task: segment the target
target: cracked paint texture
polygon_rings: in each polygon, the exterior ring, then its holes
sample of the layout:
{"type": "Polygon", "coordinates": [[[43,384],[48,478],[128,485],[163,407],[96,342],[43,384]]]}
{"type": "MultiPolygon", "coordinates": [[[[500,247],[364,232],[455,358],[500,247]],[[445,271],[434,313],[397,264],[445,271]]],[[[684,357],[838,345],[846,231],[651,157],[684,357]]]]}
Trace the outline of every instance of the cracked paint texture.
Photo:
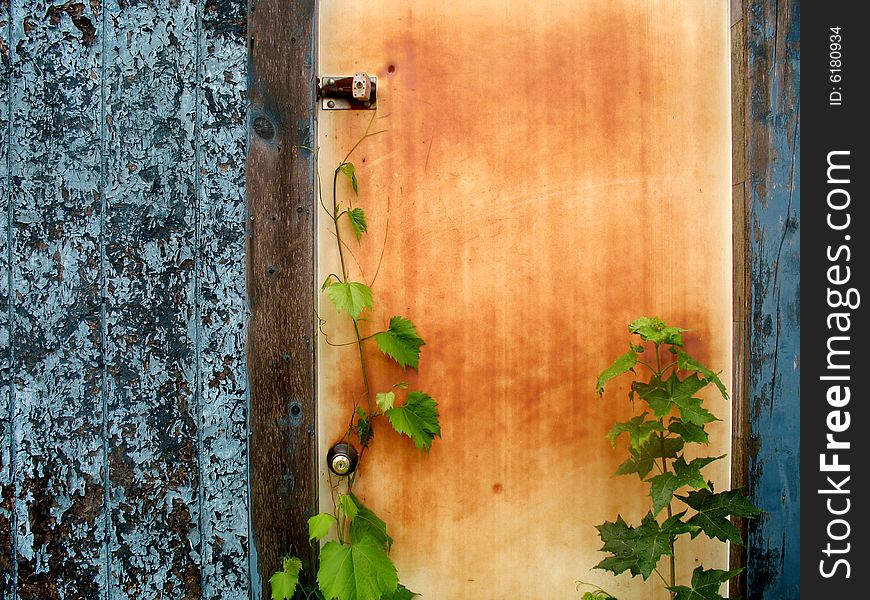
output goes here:
{"type": "Polygon", "coordinates": [[[754,503],[766,512],[748,525],[747,564],[747,592],[750,598],[798,598],[800,565],[799,490],[800,390],[800,121],[799,98],[800,14],[798,2],[775,3],[756,1],[747,4],[747,52],[750,87],[747,108],[747,126],[751,133],[747,144],[751,211],[750,217],[751,305],[750,366],[750,429],[749,492],[754,503]]]}
{"type": "Polygon", "coordinates": [[[249,594],[245,340],[244,217],[244,163],[246,124],[246,3],[236,0],[74,2],[15,0],[0,5],[0,54],[3,63],[0,110],[0,186],[4,200],[0,218],[0,422],[3,436],[0,451],[0,598],[247,598],[249,594]]]}

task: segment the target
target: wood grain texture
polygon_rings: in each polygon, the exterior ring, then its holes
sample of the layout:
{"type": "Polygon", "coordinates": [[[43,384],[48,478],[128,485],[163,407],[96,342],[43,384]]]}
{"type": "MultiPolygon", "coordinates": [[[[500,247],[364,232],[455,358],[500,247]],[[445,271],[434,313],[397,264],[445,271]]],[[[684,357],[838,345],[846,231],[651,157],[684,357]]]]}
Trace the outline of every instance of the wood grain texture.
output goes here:
{"type": "MultiPolygon", "coordinates": [[[[749,398],[749,362],[750,288],[749,247],[750,240],[748,224],[749,210],[746,180],[746,81],[745,22],[742,17],[742,1],[732,0],[731,51],[732,166],[733,252],[733,345],[732,428],[731,459],[732,470],[731,489],[745,489],[748,484],[749,398]]],[[[731,544],[730,569],[745,568],[745,545],[731,544]]],[[[729,593],[735,597],[745,597],[746,574],[744,570],[738,577],[730,582],[729,593]]],[[[746,524],[744,519],[732,517],[741,534],[742,540],[746,541],[746,524]]]]}
{"type": "Polygon", "coordinates": [[[12,314],[13,448],[18,598],[99,597],[105,587],[106,561],[102,512],[105,480],[102,434],[104,416],[100,391],[101,374],[100,173],[100,49],[94,38],[100,15],[87,5],[55,2],[38,3],[20,1],[12,2],[14,50],[9,95],[11,105],[10,166],[12,209],[12,314]]]}
{"type": "Polygon", "coordinates": [[[306,519],[316,512],[316,458],[314,420],[314,340],[315,322],[313,221],[314,215],[313,157],[296,145],[313,145],[314,59],[314,1],[261,0],[249,6],[249,94],[250,100],[247,193],[249,209],[247,263],[251,316],[248,341],[248,362],[250,386],[250,476],[255,574],[261,579],[252,583],[255,592],[268,593],[267,580],[279,565],[279,557],[290,552],[302,558],[307,577],[313,576],[316,553],[308,542],[306,519]]]}
{"type": "Polygon", "coordinates": [[[799,598],[799,527],[800,299],[800,228],[799,157],[800,11],[798,2],[746,1],[747,93],[747,183],[750,206],[750,260],[752,288],[750,354],[750,455],[748,481],[750,493],[755,504],[767,512],[748,526],[747,597],[799,598]]]}
{"type": "MultiPolygon", "coordinates": [[[[598,583],[622,598],[667,598],[661,587],[591,569],[603,558],[594,525],[617,516],[636,521],[647,511],[646,488],[635,478],[611,478],[625,451],[612,449],[604,436],[613,423],[631,414],[624,381],[611,385],[604,400],[594,395],[595,376],[627,348],[627,322],[648,313],[689,328],[688,349],[731,378],[732,345],[729,17],[727,2],[466,2],[336,1],[321,4],[321,75],[366,71],[379,76],[379,113],[373,129],[388,132],[366,141],[352,157],[360,180],[359,204],[368,214],[369,231],[359,246],[348,234],[352,278],[373,283],[376,307],[363,333],[378,331],[394,313],[411,317],[425,340],[418,374],[386,366],[374,348],[369,367],[375,392],[403,379],[431,394],[441,405],[443,436],[425,457],[383,425],[377,430],[357,487],[362,499],[387,521],[395,541],[392,553],[404,583],[430,598],[574,598],[577,579],[598,583]]],[[[321,453],[343,435],[353,402],[362,392],[354,348],[332,348],[318,345],[318,423],[321,453]]],[[[363,132],[371,115],[323,111],[319,121],[322,171],[326,177],[363,132]]],[[[719,455],[730,450],[730,406],[708,393],[712,411],[724,420],[711,428],[712,445],[698,451],[719,455]]],[[[319,282],[338,264],[328,218],[319,228],[319,282]]],[[[354,339],[346,321],[323,299],[319,310],[333,344],[354,339]]],[[[727,547],[698,538],[689,545],[709,569],[727,566],[727,547]]],[[[678,578],[686,581],[695,565],[681,544],[678,578]]],[[[729,484],[727,462],[708,470],[720,490],[729,484]]],[[[327,473],[321,467],[321,506],[330,509],[327,473]]],[[[338,189],[344,201],[354,194],[345,184],[338,189]]]]}
{"type": "Polygon", "coordinates": [[[202,598],[243,599],[250,597],[247,468],[247,373],[245,363],[247,300],[245,284],[245,200],[246,104],[246,2],[242,0],[205,1],[199,41],[200,123],[197,137],[199,178],[198,288],[199,324],[198,358],[199,364],[200,489],[202,598]]]}

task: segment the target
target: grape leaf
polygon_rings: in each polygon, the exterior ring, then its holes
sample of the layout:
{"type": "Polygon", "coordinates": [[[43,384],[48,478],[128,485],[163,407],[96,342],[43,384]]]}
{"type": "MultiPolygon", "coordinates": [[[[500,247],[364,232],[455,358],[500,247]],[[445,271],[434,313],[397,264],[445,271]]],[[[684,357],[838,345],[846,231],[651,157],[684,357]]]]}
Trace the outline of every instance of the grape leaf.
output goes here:
{"type": "Polygon", "coordinates": [[[622,374],[633,370],[637,363],[639,355],[633,347],[630,350],[616,359],[613,364],[602,372],[598,377],[596,383],[596,392],[601,396],[604,392],[606,383],[609,381],[622,374]]]}
{"type": "Polygon", "coordinates": [[[299,573],[302,567],[301,559],[294,557],[288,557],[283,560],[282,570],[275,573],[270,579],[271,594],[272,600],[289,600],[293,598],[299,579],[299,573]]]}
{"type": "Polygon", "coordinates": [[[342,163],[339,168],[342,173],[351,179],[352,187],[356,195],[359,191],[357,178],[355,174],[355,168],[353,163],[342,163]]]}
{"type": "Polygon", "coordinates": [[[677,355],[678,369],[688,371],[693,371],[701,374],[706,382],[715,384],[723,398],[728,400],[729,398],[726,388],[720,379],[717,374],[682,350],[678,350],[677,355]]]}
{"type": "Polygon", "coordinates": [[[753,518],[764,512],[754,506],[748,498],[739,490],[734,490],[716,493],[706,489],[690,492],[685,496],[676,496],[690,507],[698,511],[688,522],[699,529],[691,534],[694,539],[700,532],[705,533],[708,537],[743,545],[743,541],[738,529],[727,517],[731,515],[742,517],[753,518]]]}
{"type": "Polygon", "coordinates": [[[607,522],[596,527],[604,544],[601,550],[613,554],[600,562],[595,568],[607,570],[617,575],[628,569],[633,576],[640,575],[645,579],[652,573],[661,557],[672,555],[670,541],[672,536],[693,530],[679,519],[686,513],[680,513],[668,519],[660,525],[650,511],[644,518],[640,527],[629,527],[618,514],[616,522],[607,522]]]}
{"type": "Polygon", "coordinates": [[[683,346],[681,333],[688,330],[676,327],[668,327],[659,317],[642,317],[629,324],[629,332],[633,334],[639,334],[644,341],[651,341],[658,345],[663,343],[678,346],[683,346]]]}
{"type": "Polygon", "coordinates": [[[707,457],[694,459],[688,464],[682,456],[673,461],[673,471],[668,471],[650,479],[650,495],[653,501],[653,511],[656,515],[669,504],[675,491],[684,486],[690,486],[696,489],[710,489],[706,480],[699,470],[708,464],[724,457],[723,455],[718,457],[707,457]]]}
{"type": "Polygon", "coordinates": [[[327,535],[332,526],[336,521],[334,516],[328,513],[320,513],[313,516],[308,519],[309,541],[315,540],[320,540],[327,535]]]}
{"type": "Polygon", "coordinates": [[[668,587],[668,589],[675,593],[674,600],[725,600],[719,593],[722,584],[738,574],[743,570],[739,569],[728,571],[712,569],[706,571],[702,566],[698,566],[693,572],[691,587],[681,586],[668,587]]]}
{"type": "Polygon", "coordinates": [[[320,565],[317,575],[319,587],[326,597],[341,600],[380,600],[385,595],[394,593],[398,584],[396,569],[382,545],[373,538],[365,536],[349,545],[332,541],[325,544],[320,553],[320,565]]]}
{"type": "Polygon", "coordinates": [[[412,439],[418,450],[429,450],[435,436],[440,437],[441,434],[437,404],[432,398],[423,392],[413,391],[408,394],[405,404],[393,407],[385,412],[393,427],[398,433],[406,435],[412,439]]]}
{"type": "Polygon", "coordinates": [[[348,495],[356,506],[357,511],[352,521],[350,530],[351,538],[354,542],[364,539],[369,538],[373,539],[389,550],[394,540],[387,533],[387,524],[382,520],[372,511],[360,501],[358,497],[353,494],[348,495]]]}
{"type": "Polygon", "coordinates": [[[697,425],[690,423],[684,423],[681,419],[675,418],[669,423],[668,430],[672,433],[681,437],[686,442],[692,442],[705,444],[709,443],[708,435],[704,429],[703,425],[697,425]]]}
{"type": "Polygon", "coordinates": [[[580,600],[618,600],[606,592],[602,590],[597,590],[592,592],[585,592],[580,600]]]}
{"type": "Polygon", "coordinates": [[[346,517],[352,522],[357,515],[359,509],[354,499],[351,495],[343,494],[339,496],[338,503],[346,517]]]}
{"type": "Polygon", "coordinates": [[[374,431],[371,425],[371,421],[368,416],[365,410],[359,407],[356,410],[358,417],[356,421],[356,429],[358,437],[362,446],[367,447],[369,443],[374,436],[374,431]]]}
{"type": "Polygon", "coordinates": [[[644,412],[643,414],[634,417],[626,422],[617,422],[611,429],[607,435],[612,445],[615,446],[617,438],[623,433],[629,433],[631,448],[638,449],[657,431],[664,431],[663,427],[659,421],[647,420],[645,418],[648,413],[644,412]]]}
{"type": "Polygon", "coordinates": [[[365,212],[360,208],[355,208],[346,212],[358,242],[361,239],[362,233],[367,232],[367,226],[365,212]]]}
{"type": "Polygon", "coordinates": [[[376,403],[379,408],[384,412],[391,409],[393,407],[395,400],[395,393],[391,391],[384,393],[376,393],[376,403]]]}
{"type": "Polygon", "coordinates": [[[335,306],[337,310],[347,312],[352,318],[357,319],[364,309],[373,307],[373,300],[372,293],[369,287],[361,283],[355,282],[346,282],[341,283],[335,283],[326,288],[326,293],[335,306]]]}
{"type": "Polygon", "coordinates": [[[401,584],[399,584],[396,589],[395,593],[384,595],[380,600],[410,600],[414,597],[420,595],[416,593],[411,591],[401,584]]]}
{"type": "Polygon", "coordinates": [[[698,398],[693,398],[682,398],[675,401],[680,411],[682,422],[692,424],[698,426],[702,426],[706,423],[719,420],[711,413],[702,406],[702,400],[698,398]]]}
{"type": "MultiPolygon", "coordinates": [[[[662,417],[668,415],[675,404],[681,408],[692,400],[693,394],[707,385],[706,381],[695,376],[691,376],[681,380],[673,373],[664,383],[653,378],[649,384],[637,383],[632,386],[636,394],[642,399],[648,402],[656,417],[662,417]]],[[[716,419],[711,414],[712,420],[716,419]]]]}
{"type": "Polygon", "coordinates": [[[657,436],[646,441],[639,449],[629,448],[631,456],[628,460],[621,464],[614,475],[624,475],[636,472],[642,481],[652,469],[657,458],[675,458],[684,445],[683,439],[677,438],[666,438],[662,440],[657,436]]]}
{"type": "Polygon", "coordinates": [[[403,367],[410,366],[414,368],[418,367],[420,348],[426,343],[418,336],[415,325],[409,319],[399,316],[395,316],[390,319],[389,329],[375,335],[376,342],[380,350],[403,367]]]}

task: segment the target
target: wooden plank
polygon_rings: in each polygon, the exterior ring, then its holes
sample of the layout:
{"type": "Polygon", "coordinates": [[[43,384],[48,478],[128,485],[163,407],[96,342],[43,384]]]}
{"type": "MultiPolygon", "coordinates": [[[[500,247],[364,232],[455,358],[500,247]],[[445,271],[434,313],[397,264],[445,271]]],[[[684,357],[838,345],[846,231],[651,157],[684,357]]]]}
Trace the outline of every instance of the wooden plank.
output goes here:
{"type": "Polygon", "coordinates": [[[12,458],[12,415],[13,399],[11,325],[12,321],[11,270],[11,233],[12,201],[8,168],[10,135],[9,127],[11,62],[12,28],[9,2],[3,2],[0,6],[0,61],[2,65],[0,76],[0,199],[0,300],[0,597],[4,600],[13,598],[14,593],[16,557],[14,553],[13,534],[15,527],[13,523],[13,499],[14,495],[12,458]]]}
{"type": "Polygon", "coordinates": [[[251,4],[248,14],[250,126],[247,175],[247,191],[249,212],[248,283],[251,313],[248,342],[248,362],[250,382],[250,471],[253,542],[259,562],[253,568],[261,580],[252,585],[266,593],[267,581],[285,552],[302,556],[307,576],[313,573],[315,553],[308,541],[305,521],[316,511],[316,457],[314,433],[314,335],[315,327],[313,225],[314,214],[313,161],[310,154],[294,147],[313,144],[315,1],[262,0],[251,4]]]}
{"type": "Polygon", "coordinates": [[[101,397],[100,255],[101,181],[100,173],[101,121],[99,14],[89,5],[57,2],[40,3],[22,0],[12,2],[14,58],[9,94],[11,127],[9,164],[12,181],[12,331],[14,415],[14,462],[18,598],[100,597],[105,592],[106,570],[104,514],[104,454],[101,436],[104,416],[101,397]]]}
{"type": "Polygon", "coordinates": [[[108,3],[105,16],[106,176],[106,233],[108,413],[111,539],[111,592],[113,598],[195,598],[201,595],[199,477],[196,343],[199,332],[196,317],[196,241],[198,225],[195,133],[198,120],[196,59],[198,55],[197,4],[159,0],[108,3]]]}
{"type": "Polygon", "coordinates": [[[750,203],[751,324],[749,377],[750,385],[749,491],[755,504],[767,512],[748,526],[747,597],[792,598],[799,597],[799,452],[800,374],[799,273],[800,249],[799,138],[800,9],[797,0],[778,2],[754,0],[746,2],[747,92],[747,184],[750,203]]]}
{"type": "Polygon", "coordinates": [[[198,243],[200,288],[198,292],[200,340],[198,346],[200,380],[199,384],[201,499],[201,562],[204,598],[242,599],[249,597],[249,520],[247,482],[247,375],[245,365],[246,312],[245,267],[245,181],[247,57],[246,22],[246,0],[205,2],[200,35],[200,124],[197,142],[199,150],[199,239],[198,243]]]}
{"type": "MultiPolygon", "coordinates": [[[[749,402],[749,356],[750,288],[748,259],[749,255],[748,206],[745,179],[746,175],[745,128],[746,103],[745,22],[742,17],[742,1],[732,0],[731,52],[732,160],[732,204],[733,288],[732,297],[734,321],[733,326],[733,367],[732,404],[731,489],[738,489],[747,487],[749,402]],[[736,5],[741,18],[734,21],[736,5]]],[[[745,566],[745,546],[731,544],[730,569],[738,569],[745,566]]],[[[745,571],[730,583],[729,593],[736,598],[745,596],[745,571]]],[[[735,519],[735,524],[741,532],[743,540],[746,541],[746,524],[744,519],[735,519]]]]}

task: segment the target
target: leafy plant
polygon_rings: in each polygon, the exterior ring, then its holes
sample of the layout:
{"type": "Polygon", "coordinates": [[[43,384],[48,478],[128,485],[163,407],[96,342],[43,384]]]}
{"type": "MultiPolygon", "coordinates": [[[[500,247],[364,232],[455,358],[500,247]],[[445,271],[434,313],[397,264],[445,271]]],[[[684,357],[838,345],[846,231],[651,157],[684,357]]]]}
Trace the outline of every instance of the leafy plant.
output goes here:
{"type": "Polygon", "coordinates": [[[338,313],[344,313],[352,321],[355,339],[345,344],[334,344],[323,334],[326,343],[335,346],[356,345],[358,350],[362,390],[361,398],[355,400],[343,442],[359,444],[357,470],[333,483],[333,512],[316,514],[309,519],[309,542],[316,543],[326,540],[321,549],[315,587],[304,588],[300,583],[301,560],[292,556],[284,559],[282,568],[270,578],[273,600],[291,599],[296,594],[306,598],[349,600],[410,600],[415,594],[399,583],[396,569],[388,554],[394,540],[387,534],[387,525],[353,493],[365,451],[374,438],[375,423],[385,419],[396,432],[411,439],[418,449],[428,451],[434,439],[441,434],[437,403],[424,391],[408,391],[405,382],[398,382],[386,391],[372,393],[366,363],[365,344],[372,339],[386,359],[394,361],[403,368],[417,368],[421,349],[425,344],[412,320],[402,316],[392,316],[385,329],[364,335],[363,330],[371,320],[365,316],[375,305],[370,285],[352,279],[344,257],[345,241],[341,230],[349,228],[359,243],[368,230],[368,220],[362,208],[353,206],[352,197],[345,208],[338,200],[338,183],[342,175],[349,180],[355,197],[359,192],[359,181],[353,164],[347,160],[363,140],[382,132],[370,133],[368,129],[335,169],[332,182],[333,200],[331,209],[323,202],[322,186],[318,186],[320,205],[333,223],[341,272],[329,274],[320,289],[332,303],[338,313]]]}
{"type": "MultiPolygon", "coordinates": [[[[636,475],[649,486],[651,508],[639,525],[628,525],[621,516],[597,526],[603,544],[602,551],[609,554],[596,567],[617,575],[627,571],[646,580],[654,573],[663,581],[673,600],[720,600],[720,586],[741,571],[695,568],[690,585],[677,585],[675,543],[677,536],[688,535],[693,539],[703,533],[708,538],[743,545],[740,533],[728,517],[754,518],[761,513],[740,490],[716,492],[700,470],[725,456],[686,459],[685,451],[689,444],[708,444],[706,424],[718,420],[695,394],[712,383],[724,399],[728,399],[726,388],[716,373],[689,355],[684,348],[681,328],[668,326],[658,317],[643,317],[629,324],[629,332],[640,337],[641,344],[629,343],[629,349],[600,374],[596,383],[596,392],[603,397],[606,383],[640,366],[650,372],[648,380],[637,379],[632,381],[628,395],[633,406],[640,400],[640,413],[627,421],[616,423],[607,435],[613,447],[624,433],[628,438],[628,459],[619,466],[615,475],[636,475]],[[669,557],[670,578],[665,578],[657,566],[663,557],[669,557]],[[651,350],[653,361],[646,360],[651,350]]],[[[600,589],[584,594],[584,599],[614,598],[600,589]]]]}

